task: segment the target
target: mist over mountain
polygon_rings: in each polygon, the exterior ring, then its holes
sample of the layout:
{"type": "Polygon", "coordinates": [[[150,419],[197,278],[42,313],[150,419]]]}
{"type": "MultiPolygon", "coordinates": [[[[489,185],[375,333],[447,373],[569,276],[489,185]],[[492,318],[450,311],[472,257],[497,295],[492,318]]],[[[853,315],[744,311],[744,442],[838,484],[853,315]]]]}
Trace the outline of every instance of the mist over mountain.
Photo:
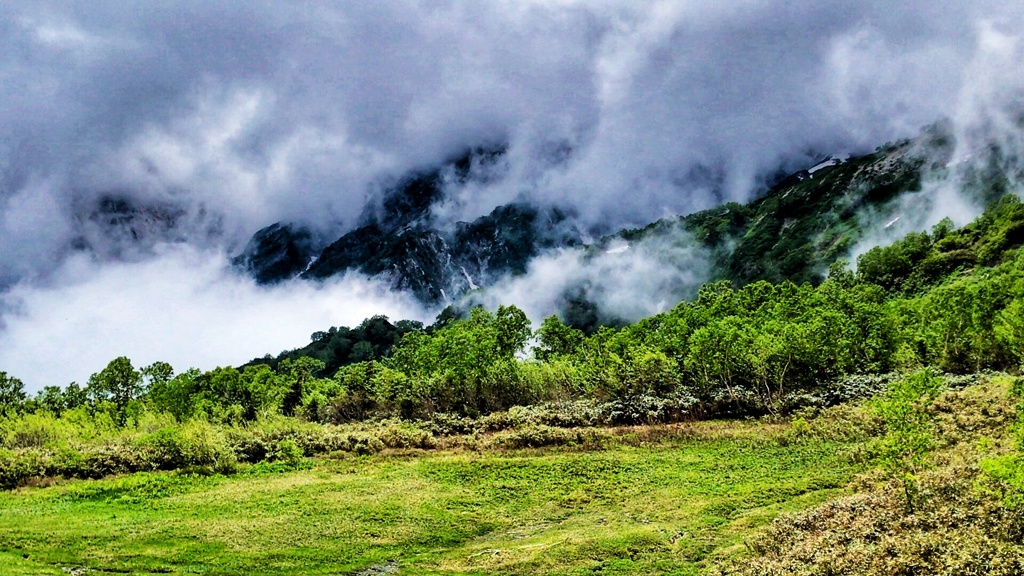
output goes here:
{"type": "Polygon", "coordinates": [[[722,6],[683,2],[407,2],[255,7],[250,3],[0,3],[0,303],[0,365],[35,388],[84,378],[117,354],[129,353],[141,363],[162,359],[181,366],[237,363],[259,352],[291,346],[323,326],[355,323],[374,313],[429,320],[446,300],[489,283],[482,302],[530,300],[532,317],[571,298],[580,285],[620,317],[642,316],[708,278],[717,264],[715,251],[684,240],[595,247],[589,256],[574,248],[626,228],[764,196],[780,175],[810,168],[830,155],[865,154],[945,118],[951,145],[946,164],[928,171],[895,225],[879,213],[862,245],[951,216],[963,222],[979,208],[963,190],[990,170],[1012,181],[1019,172],[1023,6],[1013,2],[978,2],[935,9],[933,3],[822,2],[807,6],[751,1],[722,6]],[[395,192],[426,176],[435,195],[389,222],[395,192]],[[212,334],[245,318],[260,318],[251,341],[212,337],[196,355],[195,334],[212,334]],[[455,163],[473,149],[503,151],[459,175],[455,163]],[[258,255],[272,272],[258,284],[229,261],[239,255],[242,270],[258,255]],[[428,260],[446,263],[415,278],[408,271],[428,260]],[[324,282],[268,282],[302,275],[324,282]]]}

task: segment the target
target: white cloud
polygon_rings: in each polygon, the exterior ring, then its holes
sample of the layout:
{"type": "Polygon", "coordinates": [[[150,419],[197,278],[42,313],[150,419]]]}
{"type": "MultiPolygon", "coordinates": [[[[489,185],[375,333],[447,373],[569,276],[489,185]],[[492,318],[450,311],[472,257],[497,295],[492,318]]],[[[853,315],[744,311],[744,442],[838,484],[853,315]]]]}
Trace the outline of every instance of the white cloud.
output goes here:
{"type": "Polygon", "coordinates": [[[851,253],[852,261],[875,246],[888,245],[911,232],[928,230],[946,217],[958,226],[967,225],[986,209],[976,184],[979,173],[991,181],[993,168],[1008,180],[1009,192],[1024,195],[1024,81],[1018,72],[1024,65],[1024,40],[1017,27],[1008,27],[1006,23],[986,19],[977,23],[977,35],[973,48],[962,69],[960,83],[950,84],[958,88],[954,104],[950,110],[950,126],[956,143],[950,161],[935,171],[925,170],[921,192],[898,198],[895,204],[882,212],[872,208],[863,211],[860,220],[866,234],[851,253]]]}
{"type": "Polygon", "coordinates": [[[566,295],[574,295],[578,289],[583,288],[589,301],[598,305],[600,311],[610,319],[633,321],[668,310],[685,297],[692,297],[699,286],[707,277],[710,266],[708,253],[697,245],[687,234],[677,231],[669,234],[651,236],[640,242],[618,241],[600,251],[588,254],[581,250],[560,250],[538,256],[531,261],[526,274],[516,277],[509,277],[475,295],[476,300],[492,310],[502,304],[516,304],[537,326],[547,316],[557,313],[566,295]]]}
{"type": "Polygon", "coordinates": [[[17,285],[0,299],[0,309],[7,309],[5,329],[0,334],[0,368],[23,379],[31,391],[47,385],[64,385],[73,380],[82,383],[116,356],[127,355],[138,367],[159,360],[170,362],[177,370],[193,367],[208,369],[222,365],[237,365],[268,352],[272,354],[306,344],[312,332],[342,325],[355,326],[370,315],[385,314],[393,320],[405,318],[425,320],[425,311],[406,296],[389,292],[380,284],[352,274],[320,285],[309,283],[286,287],[261,287],[227,270],[224,256],[180,246],[163,246],[158,256],[143,262],[100,265],[81,254],[65,261],[52,286],[17,285]]]}

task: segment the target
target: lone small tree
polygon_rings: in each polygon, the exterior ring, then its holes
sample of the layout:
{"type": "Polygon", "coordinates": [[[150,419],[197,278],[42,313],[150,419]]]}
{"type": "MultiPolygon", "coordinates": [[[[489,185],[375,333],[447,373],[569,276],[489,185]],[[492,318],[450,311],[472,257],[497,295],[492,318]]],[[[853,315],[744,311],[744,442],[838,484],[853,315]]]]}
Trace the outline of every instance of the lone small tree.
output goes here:
{"type": "Polygon", "coordinates": [[[583,343],[585,336],[583,332],[566,325],[557,315],[551,315],[545,319],[537,333],[539,344],[534,350],[535,357],[541,361],[547,361],[555,357],[571,354],[577,350],[583,343]]]}
{"type": "Polygon", "coordinates": [[[532,335],[529,319],[523,311],[512,305],[507,306],[499,306],[492,322],[496,335],[497,352],[501,357],[510,359],[523,349],[532,335]]]}
{"type": "Polygon", "coordinates": [[[885,394],[873,400],[871,404],[872,410],[885,422],[886,432],[877,442],[875,447],[882,466],[891,476],[902,483],[908,511],[913,514],[919,491],[916,474],[927,465],[929,453],[934,446],[933,419],[926,409],[927,405],[933,401],[942,388],[943,381],[928,368],[909,375],[893,383],[885,394]]]}

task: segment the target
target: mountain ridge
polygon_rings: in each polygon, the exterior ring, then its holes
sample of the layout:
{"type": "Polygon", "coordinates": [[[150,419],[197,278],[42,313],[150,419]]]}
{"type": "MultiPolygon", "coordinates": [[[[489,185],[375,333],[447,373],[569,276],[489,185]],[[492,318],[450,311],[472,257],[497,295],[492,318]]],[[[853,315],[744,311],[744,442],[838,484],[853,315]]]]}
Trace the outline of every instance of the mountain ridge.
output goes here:
{"type": "MultiPolygon", "coordinates": [[[[494,166],[506,152],[505,148],[475,148],[435,169],[407,175],[368,205],[357,228],[313,248],[311,232],[301,226],[277,223],[258,232],[234,263],[263,284],[294,279],[321,280],[353,271],[384,279],[393,289],[408,291],[427,306],[472,306],[475,292],[501,279],[525,274],[533,257],[558,249],[582,250],[584,260],[637,244],[658,243],[658,256],[699,248],[711,254],[710,280],[726,279],[738,286],[759,280],[821,283],[831,263],[850,256],[850,250],[864,237],[866,210],[873,218],[894,217],[896,199],[921,191],[922,180],[947,168],[953,153],[953,139],[947,125],[939,122],[924,129],[919,137],[882,145],[873,152],[856,156],[819,157],[816,164],[781,177],[761,195],[746,204],[733,202],[697,212],[660,219],[640,228],[624,229],[587,241],[570,213],[558,208],[519,201],[501,205],[473,221],[442,225],[434,215],[435,208],[444,201],[448,184],[464,184],[477,176],[479,166],[494,166]]],[[[563,316],[584,311],[591,328],[616,320],[599,311],[586,283],[568,287],[560,298],[563,316]]],[[[689,296],[684,287],[673,298],[689,296]]]]}

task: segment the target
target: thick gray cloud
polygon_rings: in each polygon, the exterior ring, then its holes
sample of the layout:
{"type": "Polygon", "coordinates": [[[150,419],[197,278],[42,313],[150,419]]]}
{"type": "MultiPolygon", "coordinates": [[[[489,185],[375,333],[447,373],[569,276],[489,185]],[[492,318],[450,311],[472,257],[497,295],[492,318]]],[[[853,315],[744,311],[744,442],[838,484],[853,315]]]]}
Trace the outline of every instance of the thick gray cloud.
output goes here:
{"type": "Polygon", "coordinates": [[[254,230],[278,220],[302,220],[331,233],[353,226],[370,192],[408,170],[435,164],[470,146],[505,143],[504,177],[454,190],[444,213],[454,219],[478,216],[513,198],[525,197],[574,207],[584,224],[611,228],[751,197],[765,177],[780,167],[797,167],[815,153],[858,151],[909,135],[943,115],[974,126],[997,126],[1006,119],[977,111],[1019,96],[1020,49],[1016,47],[1024,9],[1019,2],[824,2],[576,1],[413,1],[313,3],[195,2],[0,2],[0,285],[29,301],[36,288],[59,289],[70,259],[87,245],[99,271],[103,263],[161,261],[164,242],[182,242],[215,253],[234,253],[254,230]],[[112,218],[96,211],[98,199],[128,199],[148,215],[131,230],[103,228],[112,218]]]}
{"type": "MultiPolygon", "coordinates": [[[[1020,11],[1013,3],[968,3],[936,9],[934,3],[822,2],[804,5],[762,2],[390,2],[321,5],[237,2],[71,3],[6,3],[0,21],[0,96],[5,104],[0,115],[0,187],[6,217],[0,238],[38,260],[73,232],[72,211],[98,195],[112,193],[206,208],[224,217],[224,241],[236,245],[254,229],[280,219],[308,219],[321,226],[351,226],[368,190],[380,179],[435,162],[473,144],[509,141],[512,178],[463,200],[469,215],[521,194],[579,205],[585,215],[637,222],[665,212],[688,211],[724,199],[745,199],[760,176],[807,153],[869,147],[912,132],[943,114],[951,114],[978,44],[983,20],[1019,25],[1020,11]],[[556,150],[571,154],[567,162],[545,162],[556,150]],[[27,231],[8,221],[33,219],[39,223],[27,231]]],[[[4,267],[23,271],[39,264],[24,265],[19,251],[5,251],[4,267]]]]}

